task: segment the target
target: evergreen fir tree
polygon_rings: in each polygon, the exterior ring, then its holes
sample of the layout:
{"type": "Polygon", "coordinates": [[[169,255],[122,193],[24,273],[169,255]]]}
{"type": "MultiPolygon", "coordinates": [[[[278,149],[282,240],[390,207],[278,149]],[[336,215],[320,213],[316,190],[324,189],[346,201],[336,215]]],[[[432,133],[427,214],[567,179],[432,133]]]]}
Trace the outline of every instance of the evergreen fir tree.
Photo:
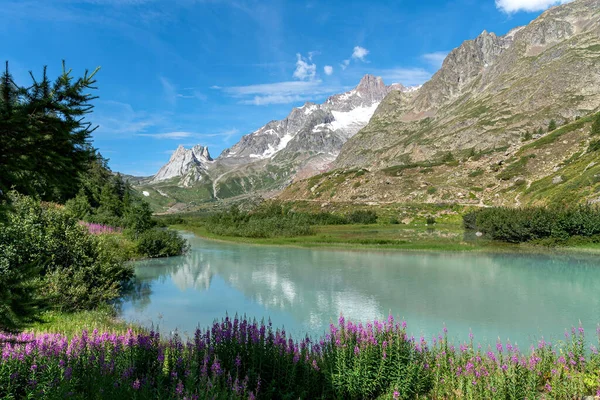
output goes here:
{"type": "Polygon", "coordinates": [[[95,151],[91,145],[90,136],[95,129],[90,122],[85,121],[85,116],[92,111],[91,101],[96,98],[87,92],[94,89],[96,69],[91,75],[87,70],[82,78],[74,79],[63,63],[63,73],[53,82],[49,81],[45,67],[42,76],[38,81],[31,72],[33,84],[27,88],[16,85],[8,69],[8,62],[0,81],[0,188],[4,194],[10,189],[14,189],[21,193],[32,195],[45,200],[62,202],[75,196],[79,189],[79,171],[84,170],[95,155],[95,151]]]}

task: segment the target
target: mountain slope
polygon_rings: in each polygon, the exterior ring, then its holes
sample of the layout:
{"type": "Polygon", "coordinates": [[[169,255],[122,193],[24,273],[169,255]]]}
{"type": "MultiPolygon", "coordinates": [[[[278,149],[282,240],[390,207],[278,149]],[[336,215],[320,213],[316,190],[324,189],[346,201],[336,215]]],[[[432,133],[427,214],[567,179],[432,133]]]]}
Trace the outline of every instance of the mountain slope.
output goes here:
{"type": "Polygon", "coordinates": [[[344,93],[332,96],[322,104],[308,103],[293,109],[285,119],[271,122],[252,133],[244,136],[237,144],[225,150],[214,161],[210,156],[207,148],[199,145],[187,150],[181,146],[175,151],[170,160],[154,177],[140,185],[140,189],[146,192],[157,201],[158,208],[177,202],[188,201],[188,196],[181,196],[181,190],[186,188],[191,192],[202,188],[198,193],[203,195],[196,201],[206,201],[281,189],[296,179],[309,177],[328,169],[337,156],[343,144],[367,124],[381,101],[392,91],[402,92],[408,98],[417,92],[398,84],[386,86],[381,78],[366,74],[356,88],[344,93]]]}
{"type": "MultiPolygon", "coordinates": [[[[548,191],[541,191],[536,198],[528,188],[536,188],[536,182],[557,178],[556,173],[568,164],[584,175],[585,161],[596,157],[594,152],[589,153],[589,121],[584,118],[558,131],[570,130],[559,143],[546,138],[558,137],[555,132],[543,137],[551,119],[560,125],[591,114],[600,108],[600,0],[578,0],[568,4],[552,8],[526,26],[515,29],[501,37],[485,31],[474,40],[467,41],[449,54],[440,70],[414,96],[407,98],[398,93],[390,93],[382,102],[366,127],[346,142],[334,164],[335,172],[316,177],[287,189],[281,196],[286,199],[308,198],[338,201],[413,201],[518,205],[527,202],[559,201],[548,191]]],[[[595,200],[594,194],[588,190],[578,191],[579,200],[595,200]]]]}
{"type": "Polygon", "coordinates": [[[572,3],[550,9],[526,27],[517,28],[502,37],[484,31],[476,40],[467,41],[449,54],[440,70],[408,101],[393,93],[386,97],[368,125],[344,146],[334,166],[343,168],[362,166],[380,168],[438,158],[449,151],[458,152],[474,148],[478,151],[516,145],[525,131],[547,126],[550,119],[563,121],[594,111],[600,104],[600,0],[578,0],[572,3]]]}

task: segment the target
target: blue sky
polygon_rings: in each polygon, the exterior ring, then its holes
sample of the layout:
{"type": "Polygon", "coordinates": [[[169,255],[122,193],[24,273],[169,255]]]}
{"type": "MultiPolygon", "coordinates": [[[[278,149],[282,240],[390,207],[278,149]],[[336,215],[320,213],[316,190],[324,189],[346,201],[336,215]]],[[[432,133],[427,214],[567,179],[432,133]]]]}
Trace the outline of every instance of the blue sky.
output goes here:
{"type": "Polygon", "coordinates": [[[438,69],[445,54],[466,40],[474,38],[484,30],[504,34],[514,27],[528,23],[549,6],[566,0],[344,0],[58,0],[0,0],[3,18],[0,30],[2,59],[8,60],[17,83],[27,83],[29,69],[39,73],[45,64],[53,76],[59,72],[62,58],[76,74],[99,66],[96,109],[90,120],[101,127],[94,133],[94,144],[109,161],[113,170],[136,175],[153,175],[178,145],[207,144],[213,157],[268,121],[285,117],[292,107],[311,101],[321,102],[329,95],[351,89],[365,73],[382,76],[387,83],[398,82],[408,86],[423,83],[438,69]]]}

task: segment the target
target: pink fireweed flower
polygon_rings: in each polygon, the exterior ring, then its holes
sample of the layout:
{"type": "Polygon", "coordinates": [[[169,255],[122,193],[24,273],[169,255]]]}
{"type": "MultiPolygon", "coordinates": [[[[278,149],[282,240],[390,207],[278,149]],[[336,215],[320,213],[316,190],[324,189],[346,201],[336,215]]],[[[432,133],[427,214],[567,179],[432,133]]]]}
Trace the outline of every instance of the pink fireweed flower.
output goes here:
{"type": "Polygon", "coordinates": [[[139,390],[141,385],[139,379],[137,379],[133,382],[132,386],[134,390],[139,390]]]}
{"type": "Polygon", "coordinates": [[[393,393],[393,398],[394,400],[398,400],[400,395],[400,394],[396,389],[393,393]]]}

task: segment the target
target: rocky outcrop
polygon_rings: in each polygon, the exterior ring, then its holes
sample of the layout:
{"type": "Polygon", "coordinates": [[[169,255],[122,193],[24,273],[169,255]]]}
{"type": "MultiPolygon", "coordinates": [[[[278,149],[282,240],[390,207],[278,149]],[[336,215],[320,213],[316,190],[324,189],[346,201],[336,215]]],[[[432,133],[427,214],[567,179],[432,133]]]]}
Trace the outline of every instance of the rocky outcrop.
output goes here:
{"type": "Polygon", "coordinates": [[[168,163],[163,166],[152,179],[149,183],[156,183],[176,178],[181,178],[181,186],[190,186],[197,182],[201,181],[206,174],[210,164],[214,162],[210,155],[207,147],[197,145],[190,149],[186,149],[180,145],[172,155],[168,163]]]}

